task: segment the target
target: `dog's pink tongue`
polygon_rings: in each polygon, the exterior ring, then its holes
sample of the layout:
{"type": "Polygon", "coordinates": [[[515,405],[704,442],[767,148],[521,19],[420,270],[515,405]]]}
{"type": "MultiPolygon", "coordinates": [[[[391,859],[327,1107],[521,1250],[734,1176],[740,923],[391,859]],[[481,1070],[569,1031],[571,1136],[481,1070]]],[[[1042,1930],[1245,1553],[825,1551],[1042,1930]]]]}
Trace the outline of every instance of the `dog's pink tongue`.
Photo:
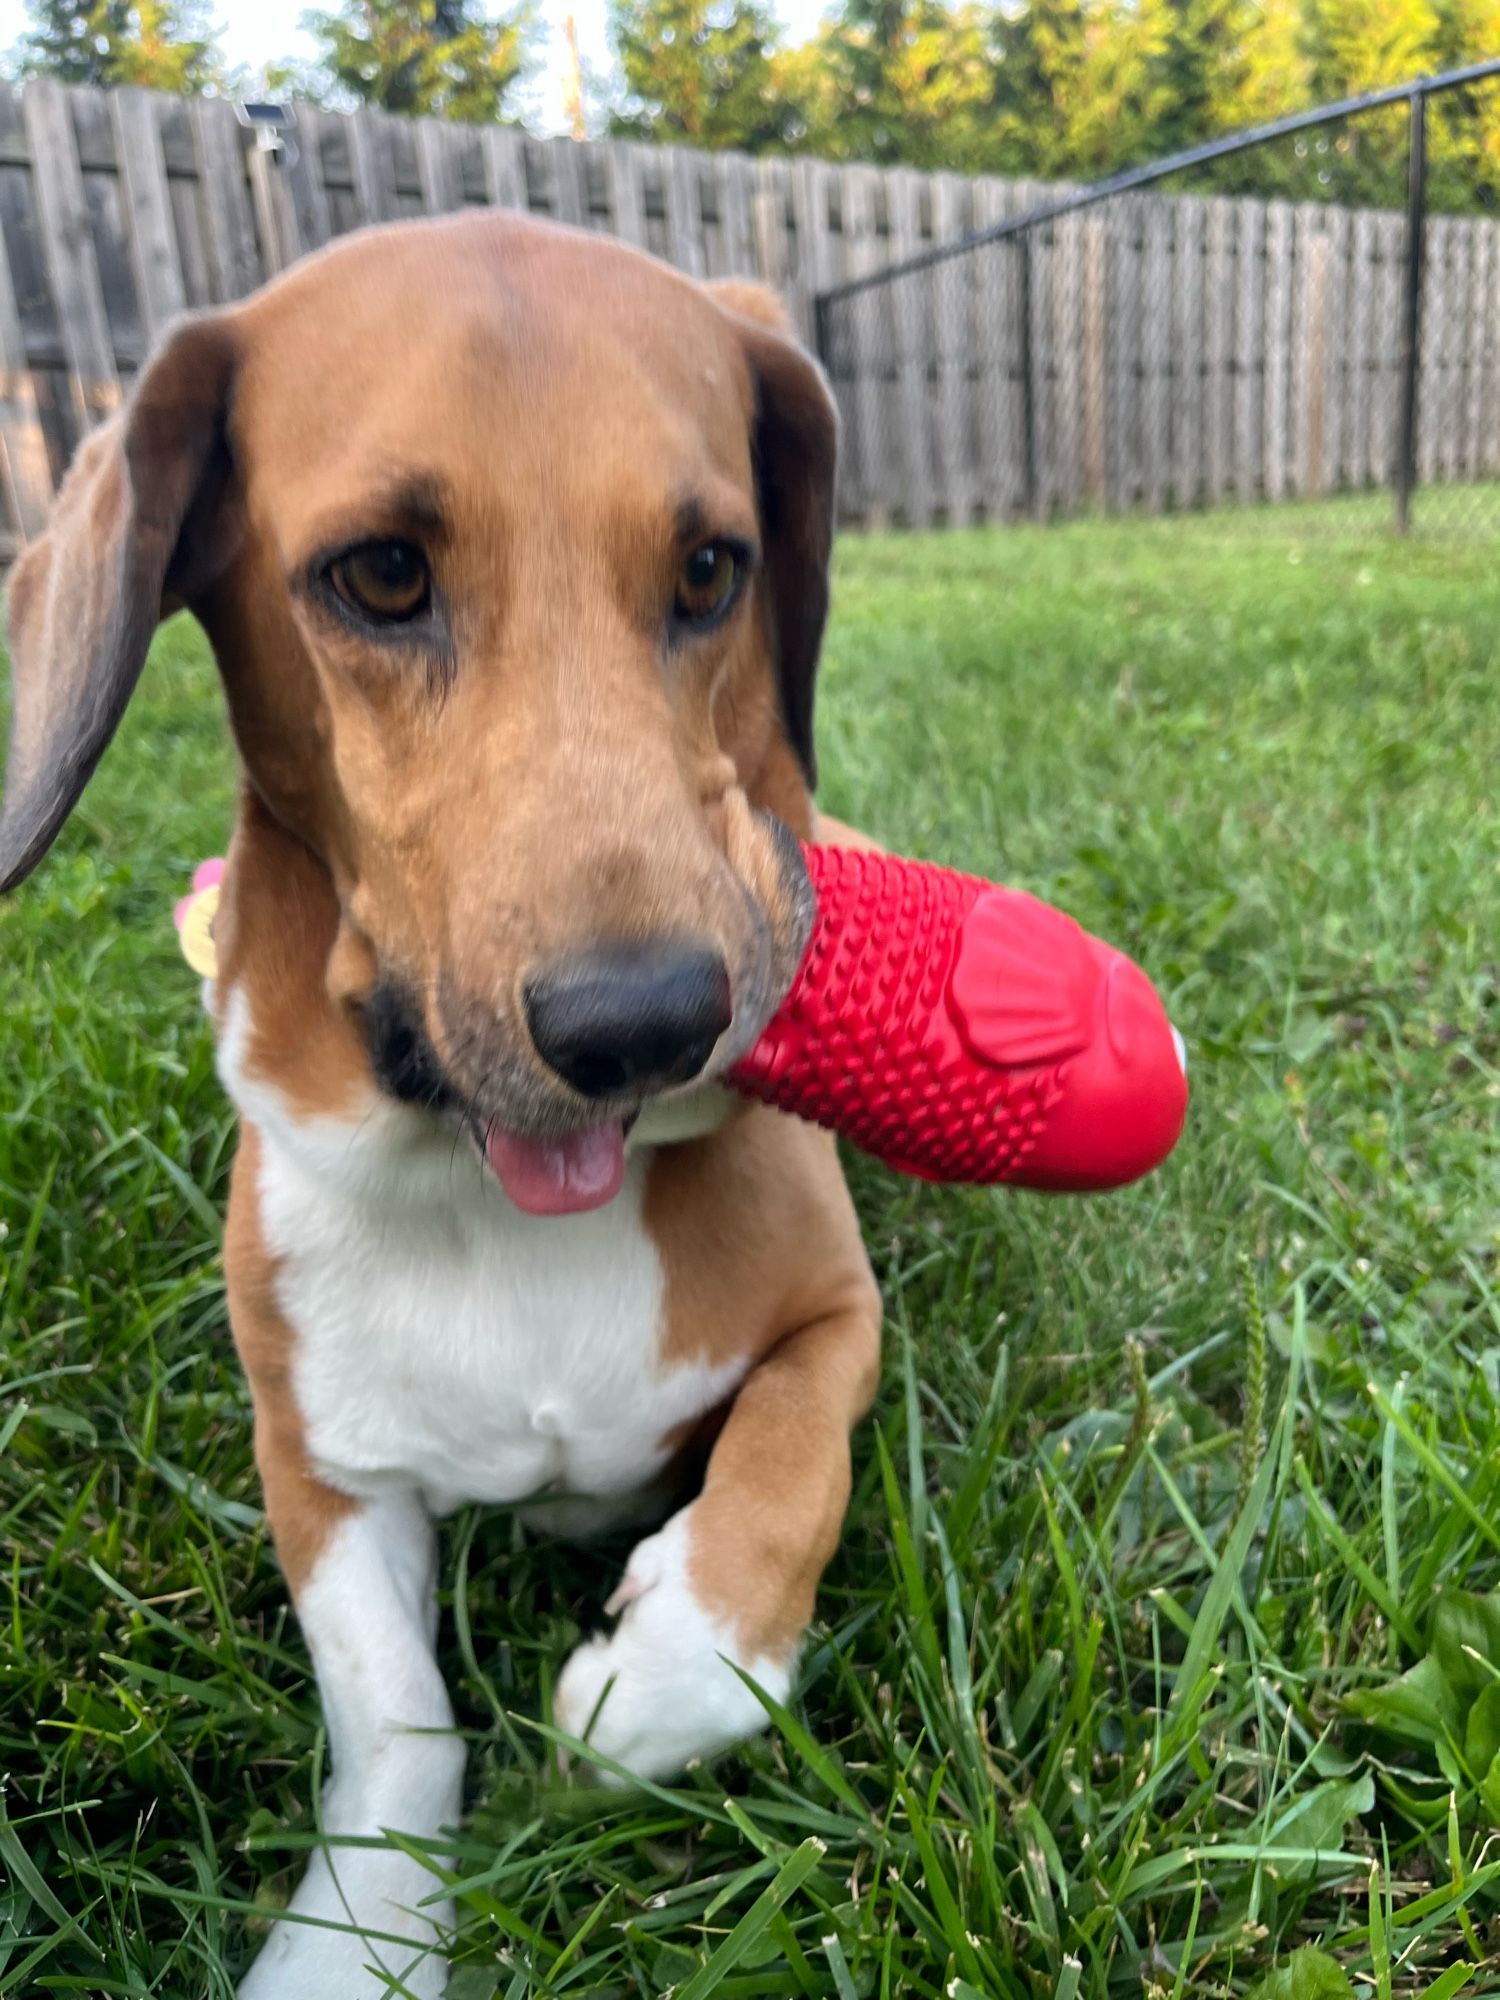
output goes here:
{"type": "Polygon", "coordinates": [[[491,1127],[486,1144],[486,1158],[505,1192],[518,1208],[529,1214],[543,1216],[581,1213],[604,1205],[619,1192],[624,1176],[624,1132],[622,1123],[616,1122],[558,1138],[528,1139],[491,1127]]]}

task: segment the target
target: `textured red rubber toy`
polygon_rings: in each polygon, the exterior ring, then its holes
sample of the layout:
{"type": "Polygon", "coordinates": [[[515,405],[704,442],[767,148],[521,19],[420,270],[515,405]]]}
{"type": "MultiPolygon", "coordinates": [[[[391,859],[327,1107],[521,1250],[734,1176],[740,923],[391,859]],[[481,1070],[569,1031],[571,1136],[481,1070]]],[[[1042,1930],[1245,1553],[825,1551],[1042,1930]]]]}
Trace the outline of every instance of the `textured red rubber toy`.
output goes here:
{"type": "Polygon", "coordinates": [[[1118,1187],[1154,1169],[1171,1151],[1183,1127],[1188,1093],[1181,1045],[1151,984],[1130,959],[1086,933],[1063,913],[1028,895],[936,866],[866,851],[810,845],[803,849],[818,900],[813,932],[793,988],[762,1038],[727,1078],[737,1089],[833,1130],[898,1171],[933,1181],[1018,1185],[1058,1192],[1118,1187]]]}

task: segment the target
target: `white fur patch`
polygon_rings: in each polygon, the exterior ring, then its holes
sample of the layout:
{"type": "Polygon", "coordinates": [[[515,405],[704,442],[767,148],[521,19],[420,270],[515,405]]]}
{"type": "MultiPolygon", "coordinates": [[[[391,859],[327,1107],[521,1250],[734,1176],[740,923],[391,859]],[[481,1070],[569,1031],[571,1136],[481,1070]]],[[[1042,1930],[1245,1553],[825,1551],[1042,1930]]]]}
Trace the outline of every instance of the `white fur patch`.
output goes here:
{"type": "MultiPolygon", "coordinates": [[[[731,1632],[707,1614],[693,1592],[686,1564],[693,1512],[689,1505],[634,1550],[612,1604],[624,1604],[615,1632],[585,1641],[569,1659],[557,1687],[554,1708],[559,1727],[639,1777],[658,1779],[673,1776],[695,1757],[712,1755],[766,1728],[766,1712],[729,1663],[742,1668],[773,1698],[784,1703],[789,1692],[791,1661],[741,1657],[731,1632]]],[[[608,1783],[620,1783],[615,1773],[600,1771],[608,1783]]]]}
{"type": "Polygon", "coordinates": [[[720,1403],[742,1380],[746,1363],[662,1365],[664,1274],[641,1212],[648,1160],[636,1153],[619,1196],[599,1211],[537,1219],[517,1211],[475,1155],[468,1139],[374,1092],[353,1118],[297,1118],[272,1087],[245,1076],[248,1000],[231,994],[220,1044],[220,1069],[232,1097],[261,1137],[260,1210],[263,1233],[280,1265],[278,1300],[297,1337],[293,1376],[311,1457],[329,1483],[355,1495],[414,1485],[439,1514],[467,1501],[509,1502],[544,1492],[622,1499],[650,1482],[666,1462],[663,1439],[720,1403]]]}
{"type": "Polygon", "coordinates": [[[460,1818],[464,1749],[431,1648],[435,1620],[433,1535],[430,1523],[414,1495],[390,1496],[339,1524],[299,1596],[299,1616],[317,1670],[328,1732],[333,1775],[322,1802],[321,1827],[331,1844],[314,1854],[287,1916],[278,1922],[240,1990],[240,2000],[369,2000],[390,1992],[392,1977],[417,2000],[438,2000],[448,1975],[443,1948],[456,1916],[430,1870],[398,1848],[339,1845],[340,1840],[378,1840],[388,1829],[429,1840],[460,1818]]]}
{"type": "MultiPolygon", "coordinates": [[[[640,1517],[642,1496],[665,1469],[670,1435],[720,1404],[742,1380],[748,1362],[663,1364],[664,1272],[641,1211],[648,1163],[637,1134],[621,1195],[592,1214],[534,1219],[513,1207],[463,1136],[375,1091],[343,1116],[300,1117],[273,1086],[246,1073],[250,1004],[242,989],[226,995],[218,1062],[229,1095],[258,1136],[260,1229],[278,1265],[278,1303],[295,1335],[291,1374],[311,1461],[325,1482],[365,1503],[333,1533],[297,1604],[324,1698],[333,1771],[322,1818],[327,1833],[377,1841],[387,1828],[430,1839],[459,1816],[464,1758],[435,1661],[431,1515],[471,1501],[517,1501],[545,1494],[553,1520],[600,1526],[608,1514],[640,1517]]],[[[564,1675],[560,1699],[581,1730],[608,1680],[616,1680],[596,1734],[600,1748],[642,1774],[663,1775],[761,1728],[765,1714],[720,1658],[729,1641],[694,1601],[683,1564],[683,1515],[632,1556],[627,1584],[635,1595],[612,1638],[578,1650],[564,1675]]],[[[242,2000],[376,2000],[396,1977],[417,2000],[436,2000],[446,1980],[440,1940],[454,1919],[428,1871],[393,1847],[333,1847],[314,1856],[288,1914],[276,1927],[241,1991],[242,2000]]],[[[707,1090],[662,1110],[673,1136],[712,1128],[725,1107],[707,1090]]],[[[760,1661],[749,1669],[780,1697],[788,1689],[785,1669],[760,1661]]]]}

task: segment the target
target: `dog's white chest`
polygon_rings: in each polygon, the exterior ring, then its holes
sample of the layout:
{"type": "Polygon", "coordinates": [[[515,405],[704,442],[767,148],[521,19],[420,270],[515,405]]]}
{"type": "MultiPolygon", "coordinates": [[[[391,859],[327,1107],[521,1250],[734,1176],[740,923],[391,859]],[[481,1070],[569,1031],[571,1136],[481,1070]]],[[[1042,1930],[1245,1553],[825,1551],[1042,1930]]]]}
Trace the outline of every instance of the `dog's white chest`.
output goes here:
{"type": "Polygon", "coordinates": [[[462,1142],[378,1101],[360,1122],[293,1120],[271,1091],[242,1077],[232,1019],[220,1045],[225,1080],[260,1136],[260,1215],[268,1247],[278,1261],[278,1301],[294,1333],[293,1381],[310,1459],[329,1482],[356,1493],[394,1482],[419,1485],[437,1511],[470,1500],[511,1501],[546,1491],[592,1496],[623,1495],[649,1482],[668,1458],[668,1434],[714,1407],[740,1380],[742,1364],[666,1366],[661,1359],[664,1273],[641,1213],[644,1164],[633,1160],[622,1193],[604,1209],[574,1217],[534,1219],[516,1211],[462,1142]]]}

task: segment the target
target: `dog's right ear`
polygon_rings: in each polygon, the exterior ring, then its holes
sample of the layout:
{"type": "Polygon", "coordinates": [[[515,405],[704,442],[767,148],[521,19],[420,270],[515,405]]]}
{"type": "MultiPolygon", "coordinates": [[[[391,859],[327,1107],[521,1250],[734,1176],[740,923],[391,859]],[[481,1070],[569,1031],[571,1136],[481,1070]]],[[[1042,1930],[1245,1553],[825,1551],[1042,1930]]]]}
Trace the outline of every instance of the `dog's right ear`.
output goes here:
{"type": "Polygon", "coordinates": [[[784,727],[810,788],[816,775],[813,735],[814,683],[829,599],[828,571],[833,534],[838,422],[836,407],[822,368],[796,342],[791,323],[775,294],[760,284],[728,280],[711,283],[709,291],[734,320],[755,387],[756,409],[753,448],[765,549],[765,570],[784,727]]]}
{"type": "Polygon", "coordinates": [[[46,529],[26,550],[14,573],[9,600],[12,712],[5,795],[0,811],[0,893],[13,888],[31,872],[49,849],[109,743],[136,684],[158,621],[213,561],[216,517],[230,475],[225,418],[237,347],[227,318],[211,315],[181,323],[144,369],[124,409],[82,443],[57,497],[46,529]]]}

